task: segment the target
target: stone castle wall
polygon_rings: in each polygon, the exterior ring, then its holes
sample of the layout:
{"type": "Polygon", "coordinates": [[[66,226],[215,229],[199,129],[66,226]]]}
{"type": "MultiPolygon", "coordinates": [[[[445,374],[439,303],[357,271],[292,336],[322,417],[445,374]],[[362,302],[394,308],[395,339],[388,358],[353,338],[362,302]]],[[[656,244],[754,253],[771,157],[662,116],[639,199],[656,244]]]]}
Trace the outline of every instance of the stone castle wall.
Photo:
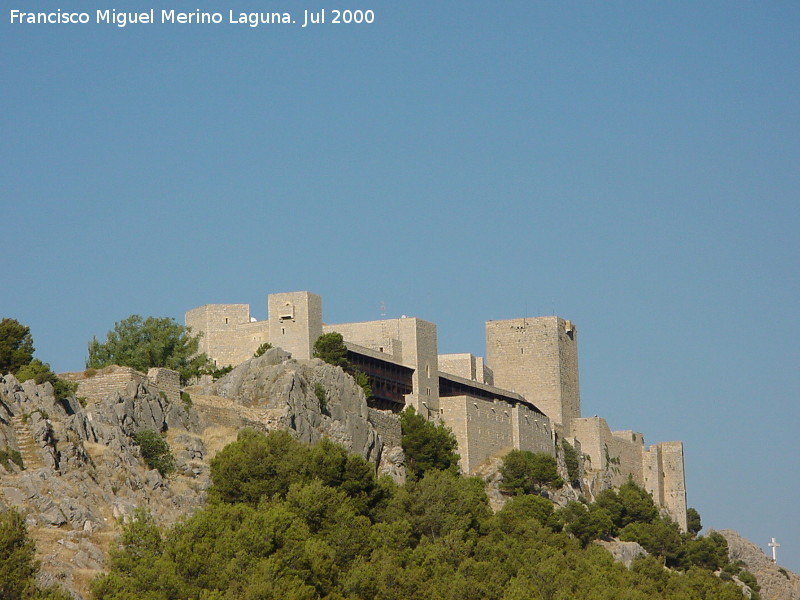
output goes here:
{"type": "Polygon", "coordinates": [[[189,311],[185,314],[185,322],[194,334],[201,333],[199,351],[205,353],[217,367],[234,366],[253,356],[254,351],[263,343],[271,341],[268,321],[251,321],[249,304],[217,304],[203,306],[189,311]]]}
{"type": "Polygon", "coordinates": [[[382,440],[386,447],[400,447],[402,435],[400,424],[396,414],[389,411],[385,411],[372,408],[369,408],[368,415],[368,419],[378,432],[382,440]]]}
{"type": "Polygon", "coordinates": [[[151,368],[146,375],[130,367],[123,367],[114,365],[96,371],[90,369],[83,372],[68,373],[60,374],[62,378],[77,382],[78,386],[75,397],[84,398],[91,402],[96,402],[111,396],[116,392],[124,393],[131,383],[142,384],[147,383],[154,392],[163,392],[170,401],[176,402],[180,400],[180,377],[178,373],[169,369],[161,368],[151,368]]]}
{"type": "Polygon", "coordinates": [[[406,403],[430,419],[439,413],[439,373],[436,326],[432,323],[412,317],[405,317],[399,319],[328,325],[323,326],[323,332],[339,332],[349,342],[380,352],[388,354],[401,363],[413,367],[412,382],[413,392],[406,397],[406,403]]]}
{"type": "MultiPolygon", "coordinates": [[[[603,484],[621,485],[632,475],[684,528],[686,507],[682,445],[678,442],[645,447],[642,434],[632,431],[611,431],[603,418],[581,418],[577,340],[577,330],[570,321],[554,316],[486,322],[487,361],[467,353],[438,355],[437,326],[421,319],[408,318],[326,325],[322,321],[322,298],[307,291],[268,295],[268,321],[251,321],[248,304],[208,305],[186,312],[186,323],[196,332],[202,332],[201,347],[219,366],[236,365],[251,357],[258,345],[267,341],[290,352],[296,358],[309,358],[318,335],[336,331],[349,343],[384,354],[392,361],[412,368],[412,391],[404,401],[429,419],[442,419],[458,439],[463,471],[470,472],[487,458],[514,448],[555,454],[555,436],[569,438],[590,460],[584,465],[588,472],[602,473],[603,484]],[[484,393],[439,398],[439,373],[477,383],[502,396],[513,390],[537,408],[499,399],[488,399],[484,393]]],[[[383,417],[376,412],[375,419],[381,424],[383,417]]],[[[394,431],[386,421],[387,435],[394,431]]]]}
{"type": "Polygon", "coordinates": [[[495,385],[519,393],[549,416],[555,423],[567,427],[571,419],[580,417],[580,400],[577,355],[577,331],[571,322],[557,317],[537,317],[486,322],[486,340],[487,360],[493,371],[495,385]]]}
{"type": "Polygon", "coordinates": [[[300,359],[310,359],[313,355],[313,345],[323,332],[322,317],[322,302],[320,296],[307,292],[292,292],[290,293],[270,294],[268,298],[269,330],[270,341],[274,345],[292,354],[293,358],[300,359]]]}
{"type": "Polygon", "coordinates": [[[493,376],[492,372],[484,362],[483,357],[477,357],[469,353],[460,353],[456,354],[447,354],[438,356],[439,371],[445,373],[450,374],[481,383],[485,383],[489,385],[493,385],[493,376]]]}
{"type": "Polygon", "coordinates": [[[545,452],[551,455],[555,454],[549,419],[520,403],[513,405],[498,399],[492,400],[468,395],[441,397],[440,404],[441,418],[452,431],[457,440],[462,472],[471,473],[488,458],[504,454],[513,449],[526,450],[534,452],[545,452]]]}

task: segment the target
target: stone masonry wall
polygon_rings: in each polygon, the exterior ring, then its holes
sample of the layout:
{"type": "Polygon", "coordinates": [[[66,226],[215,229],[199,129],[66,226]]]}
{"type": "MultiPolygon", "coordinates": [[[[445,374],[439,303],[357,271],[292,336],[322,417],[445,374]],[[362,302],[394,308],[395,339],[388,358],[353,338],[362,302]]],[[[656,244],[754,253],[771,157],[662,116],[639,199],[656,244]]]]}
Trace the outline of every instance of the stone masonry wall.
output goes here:
{"type": "Polygon", "coordinates": [[[440,398],[441,418],[452,431],[458,442],[458,451],[461,457],[460,464],[463,472],[471,474],[485,459],[505,453],[512,449],[517,449],[555,454],[548,418],[520,404],[513,406],[501,400],[489,400],[471,396],[463,395],[440,398]]]}
{"type": "Polygon", "coordinates": [[[461,457],[460,464],[463,472],[470,473],[483,461],[491,456],[496,455],[514,448],[511,414],[511,407],[503,402],[496,402],[469,396],[454,396],[440,399],[443,421],[453,432],[459,444],[458,450],[461,457]]]}
{"type": "Polygon", "coordinates": [[[452,374],[469,380],[478,381],[476,371],[475,357],[469,353],[461,353],[459,354],[447,354],[438,356],[438,365],[441,372],[452,374]]]}
{"type": "Polygon", "coordinates": [[[355,323],[324,325],[324,332],[337,331],[349,342],[391,355],[394,359],[414,369],[412,376],[412,393],[407,396],[407,403],[429,419],[439,413],[438,358],[436,325],[423,320],[411,317],[404,318],[355,323]]]}
{"type": "Polygon", "coordinates": [[[514,436],[514,448],[535,452],[544,452],[555,456],[555,451],[552,425],[548,417],[534,411],[526,405],[519,403],[512,408],[512,424],[514,436]]]}
{"type": "Polygon", "coordinates": [[[193,334],[201,334],[199,351],[207,354],[217,367],[237,365],[251,357],[257,348],[263,343],[269,341],[268,321],[250,321],[250,306],[246,304],[214,304],[199,307],[186,312],[185,317],[185,324],[191,328],[193,334]]]}
{"type": "Polygon", "coordinates": [[[644,480],[642,466],[643,462],[644,440],[640,433],[629,431],[611,432],[605,420],[599,417],[572,419],[570,430],[573,436],[580,442],[584,454],[589,455],[591,461],[590,468],[595,471],[606,470],[611,474],[610,481],[615,487],[626,482],[630,474],[638,485],[644,485],[644,480]]]}
{"type": "Polygon", "coordinates": [[[148,381],[147,376],[129,367],[110,366],[96,372],[93,376],[87,377],[82,373],[65,374],[65,377],[78,382],[78,388],[76,394],[77,398],[85,398],[90,401],[97,402],[111,395],[115,392],[124,392],[130,382],[143,383],[148,381]]]}
{"type": "Polygon", "coordinates": [[[385,411],[373,408],[369,408],[368,419],[378,432],[383,442],[386,447],[397,447],[401,446],[402,433],[398,416],[390,411],[385,411]]]}
{"type": "Polygon", "coordinates": [[[130,383],[135,382],[136,384],[149,383],[152,391],[165,393],[168,400],[175,402],[180,400],[180,377],[178,373],[169,369],[161,368],[151,368],[146,375],[129,367],[122,367],[113,365],[94,372],[88,370],[83,372],[65,373],[58,375],[65,379],[79,383],[75,397],[84,398],[91,402],[98,402],[112,395],[117,392],[124,393],[130,383]]]}
{"type": "Polygon", "coordinates": [[[657,445],[661,448],[663,469],[663,483],[664,505],[670,514],[678,523],[685,532],[687,525],[687,508],[683,448],[682,442],[662,442],[657,445]]]}
{"type": "Polygon", "coordinates": [[[489,385],[493,385],[493,378],[490,370],[486,366],[482,357],[477,357],[469,353],[460,353],[456,354],[446,354],[438,356],[438,364],[440,372],[450,374],[489,385]]]}
{"type": "Polygon", "coordinates": [[[294,359],[310,359],[313,354],[313,345],[323,332],[322,319],[322,305],[321,296],[308,292],[293,292],[289,293],[270,294],[268,298],[269,328],[270,343],[292,354],[294,359]]]}
{"type": "Polygon", "coordinates": [[[178,402],[181,398],[180,394],[181,390],[180,381],[180,376],[178,372],[164,368],[152,368],[148,370],[147,379],[156,386],[159,391],[164,393],[170,402],[178,402]]]}
{"type": "Polygon", "coordinates": [[[580,402],[577,355],[577,331],[569,321],[556,317],[539,317],[486,322],[487,360],[493,372],[495,385],[519,393],[545,413],[554,423],[568,426],[571,419],[580,417],[580,402]]]}

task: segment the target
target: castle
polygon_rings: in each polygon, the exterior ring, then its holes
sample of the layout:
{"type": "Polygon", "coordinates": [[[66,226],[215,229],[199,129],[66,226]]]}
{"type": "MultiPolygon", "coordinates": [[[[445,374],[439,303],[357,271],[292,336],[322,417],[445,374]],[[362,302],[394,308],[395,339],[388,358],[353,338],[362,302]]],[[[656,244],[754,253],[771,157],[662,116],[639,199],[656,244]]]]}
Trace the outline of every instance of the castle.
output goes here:
{"type": "Polygon", "coordinates": [[[201,335],[200,348],[219,367],[245,362],[264,341],[290,352],[297,359],[311,359],[314,343],[322,333],[339,332],[344,338],[350,362],[368,376],[374,395],[368,400],[371,407],[398,412],[409,405],[428,418],[441,420],[452,430],[458,442],[462,470],[468,474],[488,458],[513,448],[553,454],[564,439],[583,456],[585,473],[603,475],[605,483],[618,486],[630,477],[651,493],[654,499],[685,531],[686,527],[686,497],[682,442],[665,442],[645,447],[643,434],[632,431],[612,431],[601,417],[581,418],[576,326],[557,316],[490,321],[486,323],[486,360],[468,353],[438,355],[436,324],[412,317],[352,323],[324,324],[321,297],[308,291],[268,295],[268,320],[253,320],[248,304],[209,304],[185,312],[185,324],[201,335]]]}

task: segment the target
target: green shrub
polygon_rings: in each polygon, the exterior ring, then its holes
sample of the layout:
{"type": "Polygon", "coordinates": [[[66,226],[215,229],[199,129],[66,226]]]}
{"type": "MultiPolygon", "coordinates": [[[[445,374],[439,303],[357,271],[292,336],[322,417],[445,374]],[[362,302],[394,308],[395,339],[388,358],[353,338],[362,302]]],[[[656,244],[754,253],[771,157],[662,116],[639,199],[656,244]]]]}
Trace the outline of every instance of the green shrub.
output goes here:
{"type": "Polygon", "coordinates": [[[66,381],[60,378],[53,372],[48,364],[43,362],[38,359],[33,359],[32,361],[18,370],[16,374],[17,379],[21,382],[32,380],[38,385],[50,382],[53,387],[55,398],[62,399],[74,395],[77,390],[77,382],[66,381]]]}
{"type": "Polygon", "coordinates": [[[325,362],[345,369],[349,368],[350,364],[346,357],[347,353],[347,349],[344,343],[342,334],[335,332],[332,332],[321,335],[314,344],[314,357],[320,358],[325,362]]]}
{"type": "Polygon", "coordinates": [[[513,450],[505,456],[501,470],[503,481],[501,488],[504,492],[512,494],[532,494],[539,493],[544,487],[559,488],[564,485],[563,479],[558,475],[557,464],[553,457],[545,453],[535,453],[523,450],[513,450]]]}
{"type": "Polygon", "coordinates": [[[265,352],[273,347],[269,342],[264,342],[264,343],[260,345],[254,353],[253,356],[255,358],[262,356],[265,352]]]}
{"type": "Polygon", "coordinates": [[[152,430],[141,430],[134,436],[135,442],[139,445],[143,460],[148,467],[152,469],[157,469],[163,477],[175,470],[174,458],[167,442],[156,432],[152,430]]]}
{"type": "Polygon", "coordinates": [[[320,409],[323,413],[327,412],[327,396],[325,388],[321,383],[317,382],[314,386],[314,392],[319,402],[320,409]]]}
{"type": "Polygon", "coordinates": [[[401,443],[406,459],[406,465],[410,474],[418,478],[430,470],[444,470],[457,472],[460,456],[456,453],[457,447],[457,441],[450,430],[442,424],[435,424],[416,413],[413,407],[409,406],[400,415],[400,419],[402,435],[401,443]]]}
{"type": "Polygon", "coordinates": [[[564,453],[564,458],[569,478],[571,483],[577,483],[579,479],[579,463],[578,454],[574,447],[565,440],[562,440],[562,449],[564,453]]]}
{"type": "Polygon", "coordinates": [[[361,387],[364,392],[365,397],[368,399],[373,395],[373,392],[369,382],[368,376],[362,371],[357,370],[352,374],[357,384],[361,387]]]}
{"type": "Polygon", "coordinates": [[[7,471],[10,470],[9,465],[9,461],[17,464],[20,469],[24,469],[24,465],[22,457],[18,450],[4,449],[6,450],[0,450],[0,463],[7,471]]]}
{"type": "Polygon", "coordinates": [[[189,393],[181,390],[180,394],[181,400],[184,406],[187,410],[192,407],[193,403],[191,397],[189,393]]]}

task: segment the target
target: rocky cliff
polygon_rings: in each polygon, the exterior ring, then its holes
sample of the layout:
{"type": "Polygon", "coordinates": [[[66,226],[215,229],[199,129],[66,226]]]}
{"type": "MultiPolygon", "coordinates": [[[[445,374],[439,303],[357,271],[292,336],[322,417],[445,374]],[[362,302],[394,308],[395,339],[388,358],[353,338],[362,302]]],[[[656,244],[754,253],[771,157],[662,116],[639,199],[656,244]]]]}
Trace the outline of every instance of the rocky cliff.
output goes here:
{"type": "MultiPolygon", "coordinates": [[[[79,598],[87,597],[88,583],[103,567],[104,556],[125,518],[140,506],[147,508],[162,525],[172,524],[202,504],[209,482],[209,462],[215,452],[234,439],[240,427],[250,426],[260,430],[283,429],[293,430],[299,439],[312,443],[326,436],[363,456],[382,471],[403,478],[402,451],[383,444],[381,433],[387,421],[372,414],[359,387],[341,369],[316,361],[295,361],[276,348],[257,359],[245,362],[217,383],[188,389],[191,397],[172,403],[153,383],[135,381],[99,400],[56,400],[51,384],[19,383],[11,374],[0,378],[0,492],[0,508],[15,507],[25,514],[29,530],[37,545],[44,583],[59,583],[79,598]],[[175,456],[176,472],[166,477],[146,466],[133,436],[146,428],[162,433],[175,456]]],[[[383,437],[399,439],[399,433],[385,430],[383,437]]]]}
{"type": "Polygon", "coordinates": [[[755,575],[761,588],[760,593],[763,600],[800,600],[800,576],[781,567],[766,556],[763,550],[748,540],[742,537],[735,531],[726,529],[718,531],[726,538],[728,543],[729,555],[731,562],[740,561],[744,562],[748,570],[755,575]]]}

